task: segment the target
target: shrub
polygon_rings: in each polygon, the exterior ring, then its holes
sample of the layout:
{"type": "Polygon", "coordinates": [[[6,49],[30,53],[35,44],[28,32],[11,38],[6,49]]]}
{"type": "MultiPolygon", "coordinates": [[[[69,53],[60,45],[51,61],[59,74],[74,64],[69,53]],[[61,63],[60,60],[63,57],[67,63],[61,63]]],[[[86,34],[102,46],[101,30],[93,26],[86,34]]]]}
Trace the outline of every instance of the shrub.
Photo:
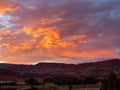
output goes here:
{"type": "Polygon", "coordinates": [[[33,77],[29,77],[31,78],[27,78],[25,81],[27,84],[32,85],[36,85],[41,84],[33,77]]]}
{"type": "Polygon", "coordinates": [[[44,82],[48,82],[53,83],[59,85],[76,85],[80,84],[80,80],[78,78],[74,77],[58,77],[54,78],[48,78],[44,80],[44,82]]]}
{"type": "Polygon", "coordinates": [[[96,84],[98,82],[95,77],[91,76],[87,77],[86,77],[84,81],[85,81],[86,84],[96,84]]]}

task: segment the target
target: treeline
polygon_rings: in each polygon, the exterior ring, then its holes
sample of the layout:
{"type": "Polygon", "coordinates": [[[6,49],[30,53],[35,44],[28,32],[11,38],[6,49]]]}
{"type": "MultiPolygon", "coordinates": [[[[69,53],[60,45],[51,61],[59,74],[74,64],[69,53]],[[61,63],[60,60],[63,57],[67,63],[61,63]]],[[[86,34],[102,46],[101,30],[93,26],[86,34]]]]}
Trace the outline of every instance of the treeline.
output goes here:
{"type": "Polygon", "coordinates": [[[95,77],[91,76],[88,77],[84,78],[86,79],[80,79],[76,77],[60,77],[48,78],[44,80],[44,83],[49,82],[49,83],[53,83],[59,85],[74,85],[87,84],[94,84],[98,83],[98,81],[95,77]]]}
{"type": "MultiPolygon", "coordinates": [[[[93,76],[89,76],[83,79],[80,79],[76,77],[60,77],[48,78],[44,80],[42,84],[45,85],[47,83],[51,83],[55,85],[79,85],[83,84],[84,85],[91,84],[95,84],[100,83],[100,90],[120,90],[120,79],[117,79],[117,78],[114,72],[110,72],[108,76],[104,79],[102,80],[98,80],[93,76]]],[[[32,82],[31,84],[36,84],[32,82]]],[[[35,81],[36,83],[36,80],[32,80],[35,81]]]]}
{"type": "MultiPolygon", "coordinates": [[[[28,90],[58,90],[54,88],[58,88],[60,84],[61,85],[66,85],[70,86],[75,85],[84,85],[91,84],[91,85],[95,84],[100,83],[100,90],[120,90],[120,79],[117,79],[117,78],[114,72],[110,72],[108,76],[104,79],[102,80],[97,80],[94,76],[90,76],[83,78],[85,79],[80,79],[76,77],[71,76],[69,77],[61,77],[47,78],[43,80],[43,82],[36,81],[38,80],[33,77],[29,77],[25,79],[26,84],[30,85],[31,87],[32,88],[28,90]],[[38,86],[37,85],[42,87],[37,88],[33,86],[38,86]]],[[[10,84],[6,83],[4,84],[6,85],[15,85],[15,83],[13,82],[9,83],[10,84]]],[[[2,90],[1,88],[0,90],[2,90]]]]}

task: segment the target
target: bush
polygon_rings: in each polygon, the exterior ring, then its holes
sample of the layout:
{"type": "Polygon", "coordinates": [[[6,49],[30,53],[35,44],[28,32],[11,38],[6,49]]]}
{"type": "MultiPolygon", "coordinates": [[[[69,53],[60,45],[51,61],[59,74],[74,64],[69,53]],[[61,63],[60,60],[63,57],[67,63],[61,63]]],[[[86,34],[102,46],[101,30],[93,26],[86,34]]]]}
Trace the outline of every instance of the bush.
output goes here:
{"type": "Polygon", "coordinates": [[[39,85],[40,83],[33,77],[29,77],[31,78],[27,78],[25,81],[27,84],[32,85],[39,85]]]}
{"type": "Polygon", "coordinates": [[[84,81],[85,81],[86,84],[96,84],[98,82],[95,77],[91,76],[87,77],[86,77],[84,81]]]}
{"type": "Polygon", "coordinates": [[[58,77],[54,78],[48,78],[44,80],[44,82],[48,82],[53,83],[59,85],[76,85],[80,84],[80,80],[78,78],[74,77],[58,77]]]}

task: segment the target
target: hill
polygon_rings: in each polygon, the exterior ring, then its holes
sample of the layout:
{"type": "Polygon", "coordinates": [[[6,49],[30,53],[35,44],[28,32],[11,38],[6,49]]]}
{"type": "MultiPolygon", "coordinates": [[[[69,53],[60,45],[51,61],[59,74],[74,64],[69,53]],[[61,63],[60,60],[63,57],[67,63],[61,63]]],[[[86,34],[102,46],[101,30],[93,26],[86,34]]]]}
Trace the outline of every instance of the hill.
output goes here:
{"type": "Polygon", "coordinates": [[[17,75],[13,72],[9,70],[4,68],[0,68],[0,81],[4,81],[15,80],[16,76],[17,75]]]}
{"type": "Polygon", "coordinates": [[[4,63],[0,63],[0,68],[7,68],[15,65],[16,64],[12,64],[4,63]]]}
{"type": "Polygon", "coordinates": [[[104,78],[107,74],[108,73],[111,71],[115,71],[118,76],[120,76],[120,60],[118,59],[110,59],[112,60],[108,60],[96,62],[88,63],[76,64],[72,64],[56,63],[39,63],[35,65],[14,65],[10,67],[9,66],[9,70],[10,70],[18,74],[18,75],[26,77],[29,76],[46,77],[51,76],[49,77],[56,76],[76,76],[82,78],[86,77],[87,76],[91,76],[91,75],[96,77],[99,78],[104,78]]]}

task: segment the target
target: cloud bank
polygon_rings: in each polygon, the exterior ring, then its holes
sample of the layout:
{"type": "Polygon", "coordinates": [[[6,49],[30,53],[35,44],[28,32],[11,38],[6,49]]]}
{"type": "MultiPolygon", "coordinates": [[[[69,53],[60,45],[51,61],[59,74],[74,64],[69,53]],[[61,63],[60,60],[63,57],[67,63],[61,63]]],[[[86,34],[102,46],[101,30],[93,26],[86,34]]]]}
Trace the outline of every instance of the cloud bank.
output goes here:
{"type": "Polygon", "coordinates": [[[120,0],[100,0],[102,1],[94,0],[39,0],[1,0],[0,3],[0,58],[1,62],[16,63],[27,63],[25,64],[40,62],[53,62],[74,63],[78,63],[90,61],[95,61],[103,59],[116,58],[120,58],[120,35],[119,37],[120,31],[120,0]]]}

